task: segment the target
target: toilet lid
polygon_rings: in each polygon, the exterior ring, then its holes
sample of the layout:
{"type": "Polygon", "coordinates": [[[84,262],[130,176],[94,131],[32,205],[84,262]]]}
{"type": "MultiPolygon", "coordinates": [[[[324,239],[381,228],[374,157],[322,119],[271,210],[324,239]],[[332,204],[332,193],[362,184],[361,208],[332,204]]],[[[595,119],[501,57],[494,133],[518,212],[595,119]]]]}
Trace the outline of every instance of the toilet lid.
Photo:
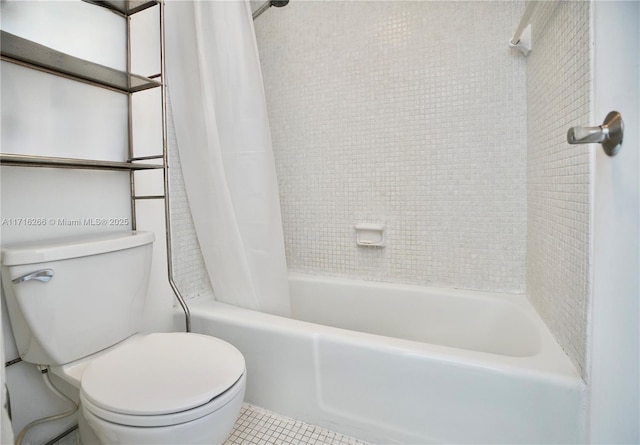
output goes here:
{"type": "Polygon", "coordinates": [[[244,374],[245,364],[242,354],[232,345],[213,337],[190,333],[158,333],[137,337],[92,362],[83,373],[81,381],[81,391],[85,399],[98,407],[112,412],[135,415],[163,415],[191,409],[207,403],[230,388],[244,374]]]}

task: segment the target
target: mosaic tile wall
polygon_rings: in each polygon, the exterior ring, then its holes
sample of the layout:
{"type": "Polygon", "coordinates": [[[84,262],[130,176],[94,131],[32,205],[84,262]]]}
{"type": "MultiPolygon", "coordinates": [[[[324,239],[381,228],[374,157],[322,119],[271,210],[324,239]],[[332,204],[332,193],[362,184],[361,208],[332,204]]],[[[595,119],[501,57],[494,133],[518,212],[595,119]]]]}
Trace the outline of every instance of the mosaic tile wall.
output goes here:
{"type": "Polygon", "coordinates": [[[526,110],[525,59],[506,47],[524,9],[524,2],[331,2],[297,1],[284,8],[272,8],[255,21],[278,172],[288,266],[293,271],[384,281],[523,293],[525,286],[526,208],[526,110]],[[385,223],[387,242],[384,248],[357,247],[353,225],[360,222],[385,223]]]}
{"type": "Polygon", "coordinates": [[[527,74],[528,96],[528,222],[527,245],[527,294],[558,341],[584,375],[587,331],[588,302],[591,291],[591,186],[593,145],[567,145],[566,132],[570,126],[592,123],[590,100],[591,95],[590,10],[589,2],[542,2],[533,19],[533,36],[534,48],[528,59],[527,74]]]}
{"type": "Polygon", "coordinates": [[[171,205],[172,255],[174,282],[184,298],[189,299],[202,295],[213,295],[213,291],[198,242],[188,201],[180,163],[174,126],[170,113],[168,113],[167,132],[167,146],[169,166],[169,173],[171,205]]]}

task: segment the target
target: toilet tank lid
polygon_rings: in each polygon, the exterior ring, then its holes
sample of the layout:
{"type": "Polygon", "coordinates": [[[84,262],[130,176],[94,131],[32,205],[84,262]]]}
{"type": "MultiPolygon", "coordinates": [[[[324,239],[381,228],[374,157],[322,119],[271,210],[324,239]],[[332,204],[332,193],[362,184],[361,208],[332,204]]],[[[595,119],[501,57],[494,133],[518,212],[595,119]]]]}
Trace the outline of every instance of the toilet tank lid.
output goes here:
{"type": "Polygon", "coordinates": [[[62,238],[54,240],[47,240],[9,245],[2,247],[2,263],[6,266],[13,266],[27,264],[32,264],[88,256],[132,248],[147,244],[153,243],[155,237],[153,232],[137,231],[128,231],[103,234],[98,235],[78,236],[71,238],[62,238]]]}

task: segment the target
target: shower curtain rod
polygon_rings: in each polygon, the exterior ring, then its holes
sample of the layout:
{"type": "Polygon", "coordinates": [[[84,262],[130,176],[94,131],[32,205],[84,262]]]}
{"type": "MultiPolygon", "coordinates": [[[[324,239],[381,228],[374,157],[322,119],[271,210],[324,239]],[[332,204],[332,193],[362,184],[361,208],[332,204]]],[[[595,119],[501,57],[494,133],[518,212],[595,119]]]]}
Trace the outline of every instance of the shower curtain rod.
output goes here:
{"type": "MultiPolygon", "coordinates": [[[[538,0],[529,0],[526,4],[524,12],[517,28],[513,36],[508,43],[508,47],[516,49],[522,53],[525,57],[528,56],[532,49],[532,40],[531,17],[538,2],[538,0]]],[[[546,0],[550,3],[558,3],[559,0],[546,0]]]]}
{"type": "Polygon", "coordinates": [[[255,10],[252,14],[253,21],[272,6],[277,7],[281,7],[286,6],[289,2],[289,0],[267,0],[255,10]]]}
{"type": "Polygon", "coordinates": [[[510,42],[511,45],[517,45],[520,41],[523,33],[525,29],[529,24],[532,13],[536,6],[537,2],[531,0],[527,2],[525,10],[518,26],[510,42]]]}

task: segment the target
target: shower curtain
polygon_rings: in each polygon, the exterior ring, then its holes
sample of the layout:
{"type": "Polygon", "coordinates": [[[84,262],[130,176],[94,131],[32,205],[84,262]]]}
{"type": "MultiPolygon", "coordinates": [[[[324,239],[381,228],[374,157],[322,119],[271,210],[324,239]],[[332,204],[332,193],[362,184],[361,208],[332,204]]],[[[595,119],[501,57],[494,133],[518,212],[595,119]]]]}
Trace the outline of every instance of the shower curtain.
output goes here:
{"type": "Polygon", "coordinates": [[[165,12],[166,56],[166,75],[170,118],[173,122],[188,200],[204,261],[218,301],[278,315],[290,315],[287,274],[276,174],[257,47],[249,3],[244,1],[175,1],[166,2],[165,12]]]}

